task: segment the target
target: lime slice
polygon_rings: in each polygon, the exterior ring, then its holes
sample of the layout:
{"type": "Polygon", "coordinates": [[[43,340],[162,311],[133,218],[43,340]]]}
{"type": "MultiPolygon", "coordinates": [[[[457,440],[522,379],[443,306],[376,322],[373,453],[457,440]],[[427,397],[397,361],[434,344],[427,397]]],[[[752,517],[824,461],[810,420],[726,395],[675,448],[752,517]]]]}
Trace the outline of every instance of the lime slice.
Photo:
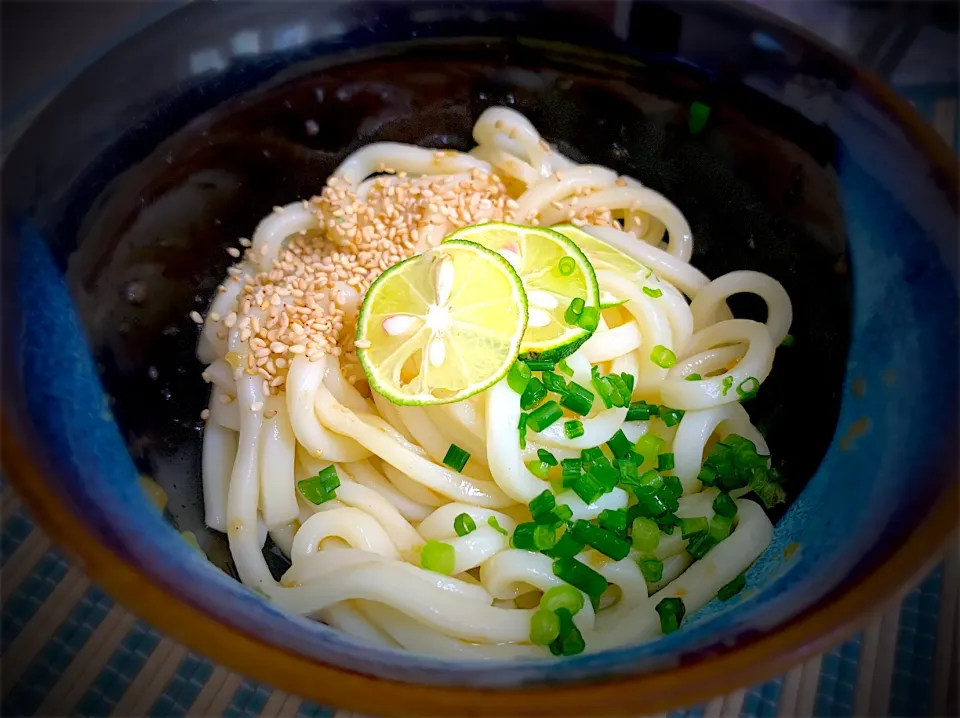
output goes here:
{"type": "Polygon", "coordinates": [[[650,273],[650,269],[606,243],[598,239],[572,224],[553,225],[552,229],[573,241],[583,252],[597,271],[612,270],[629,277],[645,277],[650,273]]]}
{"type": "Polygon", "coordinates": [[[394,265],[377,278],[366,293],[358,318],[357,354],[372,388],[396,404],[411,405],[442,404],[462,400],[487,388],[504,376],[516,359],[526,325],[527,301],[520,278],[503,256],[472,242],[455,240],[394,265]]]}
{"type": "Polygon", "coordinates": [[[500,223],[489,223],[463,228],[443,241],[468,240],[494,250],[507,259],[520,276],[529,304],[529,314],[520,352],[521,359],[543,359],[558,361],[573,353],[592,333],[592,329],[569,324],[564,316],[574,299],[582,300],[585,312],[590,307],[595,314],[599,308],[599,289],[594,270],[587,258],[570,239],[549,229],[500,223]]]}

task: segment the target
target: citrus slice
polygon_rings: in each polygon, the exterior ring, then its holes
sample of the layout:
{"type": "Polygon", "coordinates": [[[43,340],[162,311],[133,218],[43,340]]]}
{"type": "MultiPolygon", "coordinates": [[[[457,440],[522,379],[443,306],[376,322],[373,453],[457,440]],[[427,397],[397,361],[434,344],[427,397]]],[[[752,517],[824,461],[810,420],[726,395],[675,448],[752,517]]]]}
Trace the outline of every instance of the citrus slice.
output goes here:
{"type": "Polygon", "coordinates": [[[608,244],[572,224],[561,224],[550,228],[570,239],[580,248],[597,271],[612,270],[629,277],[644,276],[648,275],[650,269],[608,244]]]}
{"type": "Polygon", "coordinates": [[[527,326],[520,349],[521,359],[542,359],[558,361],[573,353],[593,332],[599,312],[599,289],[594,270],[584,253],[568,238],[547,228],[522,226],[503,223],[488,223],[464,228],[453,233],[443,243],[462,239],[475,242],[495,251],[507,259],[521,278],[528,302],[527,326]],[[578,300],[579,316],[586,317],[593,315],[593,327],[590,320],[572,324],[567,321],[567,312],[574,300],[578,300]]]}
{"type": "Polygon", "coordinates": [[[455,240],[394,265],[377,278],[367,292],[358,315],[357,354],[371,387],[394,403],[406,405],[442,404],[462,400],[487,388],[504,376],[517,357],[527,320],[527,301],[520,278],[504,257],[475,243],[455,240]]]}

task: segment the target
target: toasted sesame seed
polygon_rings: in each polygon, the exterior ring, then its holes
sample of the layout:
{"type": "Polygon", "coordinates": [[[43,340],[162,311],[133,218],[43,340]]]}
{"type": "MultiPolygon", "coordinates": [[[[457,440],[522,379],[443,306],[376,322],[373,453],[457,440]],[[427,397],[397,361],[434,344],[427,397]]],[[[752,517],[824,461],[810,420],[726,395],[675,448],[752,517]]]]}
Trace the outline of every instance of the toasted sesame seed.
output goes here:
{"type": "Polygon", "coordinates": [[[201,412],[200,417],[202,420],[206,420],[210,418],[210,413],[209,409],[205,409],[201,412]]]}
{"type": "Polygon", "coordinates": [[[263,407],[263,402],[253,402],[250,407],[251,411],[256,412],[254,413],[261,411],[263,407]]]}
{"type": "Polygon", "coordinates": [[[264,412],[264,418],[269,419],[271,419],[277,415],[277,411],[272,409],[264,412]]]}
{"type": "Polygon", "coordinates": [[[239,258],[240,256],[240,252],[237,248],[233,247],[228,247],[226,251],[231,256],[235,258],[239,258]]]}
{"type": "Polygon", "coordinates": [[[189,315],[190,319],[196,323],[196,324],[201,325],[204,323],[203,317],[196,311],[191,311],[189,315]]]}

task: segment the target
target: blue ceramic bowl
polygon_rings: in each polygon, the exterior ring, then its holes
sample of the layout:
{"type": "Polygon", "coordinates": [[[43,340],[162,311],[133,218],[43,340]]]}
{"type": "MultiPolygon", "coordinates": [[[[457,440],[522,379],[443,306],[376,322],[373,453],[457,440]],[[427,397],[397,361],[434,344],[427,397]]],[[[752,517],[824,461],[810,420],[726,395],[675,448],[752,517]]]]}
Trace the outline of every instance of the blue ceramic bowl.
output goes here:
{"type": "Polygon", "coordinates": [[[813,41],[767,18],[711,5],[636,5],[627,20],[608,2],[582,8],[470,4],[469,8],[362,4],[196,5],[179,10],[111,52],[68,87],[39,117],[5,164],[3,222],[3,436],[6,468],[47,530],[73,548],[94,575],[136,611],[197,649],[290,691],[369,711],[451,711],[476,698],[475,709],[570,713],[661,709],[762,678],[809,654],[908,583],[930,560],[955,521],[958,365],[957,180],[953,157],[913,112],[883,87],[813,41]],[[783,464],[793,502],[778,519],[773,543],[748,574],[749,589],[728,603],[712,603],[691,617],[684,630],[647,644],[564,660],[514,664],[456,664],[371,648],[316,622],[288,615],[234,581],[222,538],[203,530],[199,499],[199,413],[207,399],[192,352],[197,331],[185,315],[206,305],[230,258],[222,250],[275,205],[315,193],[340,158],[360,144],[386,138],[461,148],[478,113],[491,104],[514,104],[567,153],[623,169],[672,198],[690,218],[697,244],[694,261],[712,276],[739,267],[763,269],[784,283],[794,299],[796,342],[751,410],[783,464]],[[152,474],[171,497],[163,517],[141,491],[138,473],[152,474]],[[699,136],[687,130],[687,109],[693,100],[712,106],[710,124],[699,136]],[[212,563],[182,542],[177,529],[195,530],[212,563]]]}

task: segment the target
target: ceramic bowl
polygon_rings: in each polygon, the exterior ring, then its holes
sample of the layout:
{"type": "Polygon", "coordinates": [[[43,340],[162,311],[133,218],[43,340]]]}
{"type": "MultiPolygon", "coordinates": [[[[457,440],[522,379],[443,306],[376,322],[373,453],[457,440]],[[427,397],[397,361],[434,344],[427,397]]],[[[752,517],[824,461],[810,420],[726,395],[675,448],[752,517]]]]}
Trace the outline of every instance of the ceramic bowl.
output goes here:
{"type": "MultiPolygon", "coordinates": [[[[958,347],[956,242],[957,178],[952,155],[913,111],[879,83],[809,38],[766,17],[720,6],[610,3],[445,6],[329,2],[316,4],[196,4],[178,10],[118,47],[82,74],[44,110],[10,156],[3,174],[3,428],[5,468],[46,530],[76,554],[91,574],[139,614],[201,652],[282,689],[366,712],[528,712],[584,714],[661,710],[761,680],[829,645],[928,567],[955,523],[958,347]],[[779,352],[773,377],[749,408],[787,477],[792,503],[777,515],[774,542],[748,573],[748,590],[727,603],[712,603],[691,617],[683,630],[653,642],[556,662],[461,664],[380,650],[266,603],[235,580],[224,539],[203,527],[199,483],[200,416],[208,391],[193,353],[197,330],[187,313],[204,309],[231,259],[225,251],[275,205],[316,194],[337,161],[362,144],[389,139],[465,150],[476,116],[491,104],[517,107],[566,154],[629,173],[671,198],[690,219],[696,243],[694,262],[713,277],[736,268],[763,270],[782,282],[794,300],[796,344],[779,352]],[[153,476],[170,498],[163,516],[141,490],[138,474],[153,476]],[[712,108],[706,129],[691,133],[687,115],[693,101],[712,108]],[[183,530],[194,531],[210,562],[180,539],[183,530]]],[[[734,310],[752,317],[758,308],[745,301],[734,310]]]]}

